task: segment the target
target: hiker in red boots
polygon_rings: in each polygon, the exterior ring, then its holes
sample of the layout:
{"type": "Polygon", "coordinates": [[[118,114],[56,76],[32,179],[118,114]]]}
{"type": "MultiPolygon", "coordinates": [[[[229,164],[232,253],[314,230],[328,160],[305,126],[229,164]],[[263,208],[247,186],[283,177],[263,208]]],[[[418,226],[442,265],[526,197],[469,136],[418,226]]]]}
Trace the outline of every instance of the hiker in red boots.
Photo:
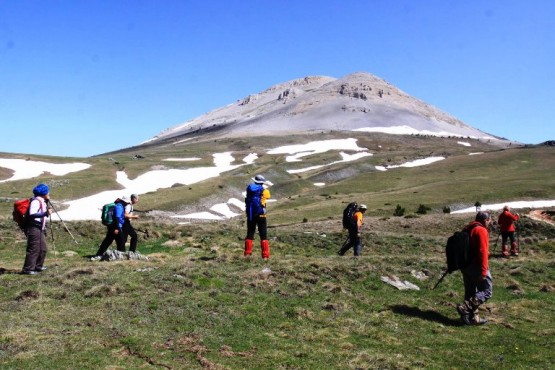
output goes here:
{"type": "Polygon", "coordinates": [[[269,186],[273,185],[270,181],[266,180],[263,175],[257,175],[247,187],[245,201],[247,221],[247,235],[245,239],[244,256],[249,256],[252,254],[254,235],[257,227],[260,237],[262,258],[267,261],[270,256],[270,248],[267,234],[266,203],[270,196],[269,186]]]}
{"type": "Polygon", "coordinates": [[[507,241],[510,240],[511,246],[511,255],[518,256],[517,244],[515,240],[515,227],[514,222],[519,221],[519,216],[517,213],[513,214],[510,212],[510,208],[506,205],[503,209],[503,211],[498,218],[498,222],[500,229],[502,240],[502,250],[503,256],[507,257],[509,255],[507,241]]]}

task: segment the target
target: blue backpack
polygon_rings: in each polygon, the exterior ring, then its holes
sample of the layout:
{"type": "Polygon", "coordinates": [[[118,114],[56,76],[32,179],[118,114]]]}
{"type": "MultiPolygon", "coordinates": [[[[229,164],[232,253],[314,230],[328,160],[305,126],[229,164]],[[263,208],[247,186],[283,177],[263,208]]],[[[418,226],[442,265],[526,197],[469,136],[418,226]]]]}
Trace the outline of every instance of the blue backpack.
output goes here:
{"type": "Polygon", "coordinates": [[[262,193],[264,189],[262,185],[253,183],[251,183],[247,188],[245,202],[246,211],[247,217],[251,220],[253,216],[264,214],[265,212],[264,208],[261,203],[262,193]]]}

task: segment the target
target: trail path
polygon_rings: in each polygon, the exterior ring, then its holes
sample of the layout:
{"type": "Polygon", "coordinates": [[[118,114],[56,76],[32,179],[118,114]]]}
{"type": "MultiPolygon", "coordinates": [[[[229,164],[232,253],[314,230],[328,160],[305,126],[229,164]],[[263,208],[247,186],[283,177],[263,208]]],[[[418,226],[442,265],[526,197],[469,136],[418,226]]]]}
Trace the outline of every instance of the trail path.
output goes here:
{"type": "Polygon", "coordinates": [[[538,221],[542,221],[550,224],[554,226],[555,226],[555,221],[553,221],[550,215],[544,210],[532,210],[528,215],[530,218],[538,221]]]}

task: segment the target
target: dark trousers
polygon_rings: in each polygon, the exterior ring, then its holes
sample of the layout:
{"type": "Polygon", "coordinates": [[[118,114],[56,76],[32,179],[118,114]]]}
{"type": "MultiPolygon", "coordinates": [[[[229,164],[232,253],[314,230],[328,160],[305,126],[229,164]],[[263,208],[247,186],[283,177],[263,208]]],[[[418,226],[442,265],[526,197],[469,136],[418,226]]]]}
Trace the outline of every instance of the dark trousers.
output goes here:
{"type": "Polygon", "coordinates": [[[501,232],[502,241],[502,245],[506,245],[507,244],[507,240],[509,239],[512,245],[515,241],[515,232],[513,231],[509,231],[507,232],[501,232]]]}
{"type": "Polygon", "coordinates": [[[360,256],[362,248],[362,239],[359,235],[358,231],[351,229],[353,230],[349,230],[349,237],[348,239],[343,245],[339,251],[338,254],[342,256],[352,247],[354,248],[354,255],[356,256],[360,256]]]}
{"type": "Polygon", "coordinates": [[[32,226],[27,229],[27,241],[26,256],[23,268],[23,272],[27,272],[34,271],[41,268],[43,266],[47,252],[46,235],[42,228],[32,226]]]}
{"type": "Polygon", "coordinates": [[[247,218],[247,234],[246,239],[253,240],[257,227],[261,240],[267,240],[267,221],[265,215],[252,216],[252,219],[247,218]]]}
{"type": "Polygon", "coordinates": [[[130,251],[132,252],[136,252],[137,243],[138,241],[138,237],[137,233],[131,224],[130,221],[126,220],[123,226],[123,237],[122,235],[124,247],[127,240],[129,236],[130,238],[130,251]]]}
{"type": "Polygon", "coordinates": [[[115,240],[118,252],[119,251],[125,252],[125,247],[122,230],[121,229],[117,235],[113,232],[117,229],[112,227],[107,227],[107,231],[106,235],[104,239],[100,245],[98,250],[95,256],[102,256],[106,252],[108,248],[112,243],[115,240]]]}
{"type": "Polygon", "coordinates": [[[493,286],[492,277],[489,270],[485,279],[480,279],[481,274],[479,267],[472,265],[462,271],[463,275],[463,280],[465,292],[465,300],[470,300],[472,299],[480,304],[484,303],[492,296],[493,292],[493,286]]]}

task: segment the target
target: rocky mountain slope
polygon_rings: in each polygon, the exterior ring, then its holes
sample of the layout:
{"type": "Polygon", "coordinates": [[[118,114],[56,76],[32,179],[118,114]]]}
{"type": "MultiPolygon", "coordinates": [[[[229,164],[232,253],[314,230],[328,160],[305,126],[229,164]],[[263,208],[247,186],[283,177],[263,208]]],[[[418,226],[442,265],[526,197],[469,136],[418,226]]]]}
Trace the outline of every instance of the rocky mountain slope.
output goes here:
{"type": "Polygon", "coordinates": [[[262,92],[248,96],[225,107],[217,109],[172,128],[166,129],[142,145],[173,143],[192,138],[212,139],[223,137],[235,137],[277,135],[287,135],[298,133],[333,131],[359,131],[465,137],[490,140],[495,137],[468,125],[454,117],[405,93],[382,79],[368,73],[361,72],[348,75],[340,79],[320,76],[298,79],[273,86],[262,92]]]}

